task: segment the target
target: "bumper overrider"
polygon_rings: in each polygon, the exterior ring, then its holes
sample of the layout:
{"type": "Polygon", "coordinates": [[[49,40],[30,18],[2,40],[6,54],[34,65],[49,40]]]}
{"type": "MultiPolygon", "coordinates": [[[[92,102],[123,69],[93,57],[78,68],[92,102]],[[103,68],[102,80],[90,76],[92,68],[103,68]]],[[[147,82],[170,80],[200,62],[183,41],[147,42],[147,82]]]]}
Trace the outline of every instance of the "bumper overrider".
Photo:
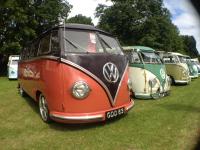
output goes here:
{"type": "Polygon", "coordinates": [[[51,119],[59,122],[68,123],[83,123],[96,122],[100,122],[104,121],[108,119],[112,119],[117,117],[122,114],[120,114],[116,116],[114,113],[119,110],[123,108],[123,114],[126,114],[134,105],[134,101],[132,100],[131,99],[130,103],[117,107],[113,108],[114,109],[109,109],[96,112],[88,113],[72,113],[54,112],[50,112],[50,115],[51,119]],[[112,112],[113,114],[110,113],[109,116],[111,118],[108,118],[108,113],[106,112],[112,112]]]}

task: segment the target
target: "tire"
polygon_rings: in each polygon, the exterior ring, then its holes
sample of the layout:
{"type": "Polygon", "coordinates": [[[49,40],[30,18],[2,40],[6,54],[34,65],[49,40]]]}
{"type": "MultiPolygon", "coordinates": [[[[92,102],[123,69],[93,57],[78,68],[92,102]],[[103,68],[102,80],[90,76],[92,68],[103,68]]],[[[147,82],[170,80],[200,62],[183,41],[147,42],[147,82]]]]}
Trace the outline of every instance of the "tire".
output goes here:
{"type": "Polygon", "coordinates": [[[49,115],[49,111],[48,106],[46,101],[46,97],[45,99],[44,95],[40,94],[39,99],[39,110],[41,119],[46,123],[50,123],[51,121],[51,119],[49,115]]]}
{"type": "Polygon", "coordinates": [[[175,81],[173,77],[172,76],[168,76],[170,77],[170,83],[171,85],[175,85],[175,81]]]}

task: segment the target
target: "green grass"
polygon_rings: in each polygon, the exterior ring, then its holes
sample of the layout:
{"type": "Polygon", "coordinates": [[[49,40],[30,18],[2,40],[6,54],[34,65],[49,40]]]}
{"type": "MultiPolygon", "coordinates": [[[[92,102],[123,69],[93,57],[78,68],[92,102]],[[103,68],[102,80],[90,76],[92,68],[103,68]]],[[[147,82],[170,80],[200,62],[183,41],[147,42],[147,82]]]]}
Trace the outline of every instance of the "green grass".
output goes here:
{"type": "Polygon", "coordinates": [[[130,111],[128,115],[116,120],[103,123],[80,125],[71,125],[55,123],[45,124],[40,118],[37,104],[31,99],[29,97],[23,98],[17,93],[17,81],[10,81],[6,78],[0,77],[0,149],[20,149],[64,149],[75,150],[84,149],[88,150],[92,149],[127,150],[192,150],[196,144],[200,134],[200,78],[195,80],[188,86],[173,86],[171,92],[170,96],[157,100],[135,100],[135,107],[130,111]]]}

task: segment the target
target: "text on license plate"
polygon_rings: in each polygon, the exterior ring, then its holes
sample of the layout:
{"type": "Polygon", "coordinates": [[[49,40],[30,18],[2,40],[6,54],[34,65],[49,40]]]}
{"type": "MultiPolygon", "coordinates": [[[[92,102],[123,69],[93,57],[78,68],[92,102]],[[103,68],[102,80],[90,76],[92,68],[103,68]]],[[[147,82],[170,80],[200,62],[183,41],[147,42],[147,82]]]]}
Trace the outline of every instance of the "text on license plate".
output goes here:
{"type": "Polygon", "coordinates": [[[106,112],[106,117],[107,119],[111,119],[124,114],[124,108],[120,108],[118,109],[106,112]]]}

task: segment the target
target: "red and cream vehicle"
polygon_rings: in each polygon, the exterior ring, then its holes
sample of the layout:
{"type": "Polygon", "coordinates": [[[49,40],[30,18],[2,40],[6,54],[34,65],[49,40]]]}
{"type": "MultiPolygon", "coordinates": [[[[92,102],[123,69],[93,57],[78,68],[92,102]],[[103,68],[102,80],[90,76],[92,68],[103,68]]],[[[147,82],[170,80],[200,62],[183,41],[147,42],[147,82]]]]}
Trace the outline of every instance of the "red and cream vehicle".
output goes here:
{"type": "Polygon", "coordinates": [[[24,48],[21,54],[21,59],[19,63],[19,91],[22,96],[26,93],[39,103],[39,110],[41,117],[44,122],[48,122],[52,120],[67,123],[79,123],[96,122],[114,118],[126,113],[130,110],[134,104],[134,101],[130,99],[130,92],[129,88],[131,84],[128,79],[128,63],[117,40],[109,34],[92,26],[77,24],[68,24],[64,26],[59,26],[51,29],[42,34],[39,38],[30,43],[28,47],[24,48]]]}

